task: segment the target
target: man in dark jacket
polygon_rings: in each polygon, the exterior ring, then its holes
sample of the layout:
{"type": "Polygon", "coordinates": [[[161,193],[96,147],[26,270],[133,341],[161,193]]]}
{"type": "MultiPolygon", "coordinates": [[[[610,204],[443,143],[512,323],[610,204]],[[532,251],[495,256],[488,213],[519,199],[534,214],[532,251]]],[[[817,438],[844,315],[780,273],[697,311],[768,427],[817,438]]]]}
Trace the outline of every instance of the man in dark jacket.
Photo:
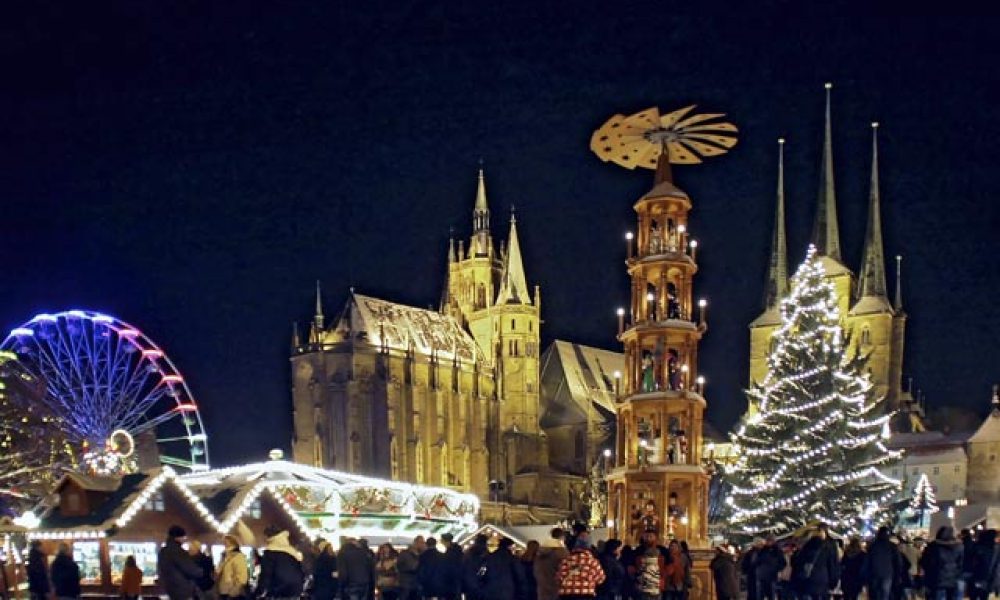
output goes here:
{"type": "Polygon", "coordinates": [[[364,548],[353,538],[346,538],[338,556],[338,570],[341,592],[343,600],[368,600],[372,595],[376,580],[375,560],[369,551],[364,548]]]}
{"type": "Polygon", "coordinates": [[[159,585],[171,600],[189,600],[195,597],[196,581],[203,576],[202,570],[195,563],[182,546],[186,536],[185,529],[175,525],[169,528],[166,542],[158,554],[157,566],[159,585]]]}
{"type": "Polygon", "coordinates": [[[432,537],[426,540],[427,550],[420,555],[418,570],[418,577],[422,591],[423,599],[446,599],[452,591],[453,583],[450,579],[451,575],[446,557],[437,547],[437,540],[432,537]]]}
{"type": "Polygon", "coordinates": [[[973,555],[971,562],[971,574],[969,592],[969,600],[986,600],[991,593],[995,591],[1000,580],[1000,547],[996,542],[997,530],[990,529],[980,531],[972,549],[973,555]]]}
{"type": "Polygon", "coordinates": [[[753,574],[756,584],[757,597],[749,600],[776,600],[776,594],[775,590],[779,574],[787,565],[787,560],[783,552],[776,542],[776,537],[772,534],[768,534],[763,546],[757,551],[756,558],[753,564],[753,574]]]}
{"type": "Polygon", "coordinates": [[[954,529],[949,526],[942,526],[938,531],[935,538],[925,549],[920,559],[920,567],[924,574],[924,582],[928,590],[928,600],[957,600],[961,597],[958,595],[964,560],[964,552],[962,542],[954,537],[954,529]]]}
{"type": "Polygon", "coordinates": [[[27,570],[29,586],[29,592],[32,600],[47,600],[50,591],[49,572],[47,556],[42,549],[42,544],[38,539],[31,542],[28,558],[27,570]]]}
{"type": "Polygon", "coordinates": [[[270,600],[297,599],[302,594],[304,583],[304,571],[301,552],[289,543],[289,532],[273,525],[264,530],[267,537],[267,543],[260,559],[260,573],[257,590],[258,597],[266,597],[270,600]]]}
{"type": "Polygon", "coordinates": [[[556,577],[560,564],[569,554],[564,542],[565,532],[560,528],[553,528],[550,532],[550,539],[542,543],[536,555],[533,567],[533,572],[536,584],[536,592],[538,600],[557,600],[559,587],[556,577]]]}
{"type": "Polygon", "coordinates": [[[450,599],[458,599],[461,594],[462,569],[463,555],[462,549],[458,544],[454,543],[452,534],[448,533],[444,533],[441,537],[445,550],[444,553],[450,585],[447,596],[450,599]]]}
{"type": "Polygon", "coordinates": [[[812,600],[828,598],[831,590],[835,589],[840,578],[837,550],[834,542],[827,537],[827,528],[824,524],[820,524],[815,533],[792,558],[792,579],[799,595],[799,600],[812,600]]]}
{"type": "Polygon", "coordinates": [[[80,581],[81,577],[79,567],[73,559],[71,550],[68,544],[62,543],[59,547],[57,555],[51,566],[51,578],[56,597],[61,600],[79,598],[81,593],[80,581]]]}
{"type": "Polygon", "coordinates": [[[902,578],[904,567],[904,560],[897,546],[891,540],[891,533],[889,527],[883,526],[878,529],[875,539],[868,546],[862,571],[867,577],[868,596],[870,600],[891,600],[894,585],[898,588],[902,578]]]}
{"type": "Polygon", "coordinates": [[[717,600],[736,600],[740,594],[739,579],[737,573],[737,566],[733,556],[727,547],[721,546],[716,549],[716,554],[709,566],[712,573],[716,592],[717,600]]]}
{"type": "Polygon", "coordinates": [[[417,600],[420,596],[419,581],[418,577],[419,557],[426,549],[426,544],[423,536],[417,536],[409,547],[400,552],[396,562],[400,595],[400,600],[417,600]]]}
{"type": "Polygon", "coordinates": [[[746,580],[747,594],[747,600],[759,600],[759,594],[757,586],[756,567],[756,562],[758,555],[763,548],[763,540],[757,538],[742,556],[739,565],[740,571],[746,580]]]}
{"type": "Polygon", "coordinates": [[[482,596],[482,575],[484,575],[485,560],[488,554],[487,536],[480,534],[475,537],[471,547],[465,552],[462,565],[462,588],[467,600],[480,600],[482,596]]]}
{"type": "Polygon", "coordinates": [[[484,574],[480,577],[481,587],[481,597],[485,600],[510,600],[514,598],[520,598],[524,587],[524,572],[511,552],[512,540],[503,537],[499,542],[497,550],[487,555],[483,562],[484,574]]]}

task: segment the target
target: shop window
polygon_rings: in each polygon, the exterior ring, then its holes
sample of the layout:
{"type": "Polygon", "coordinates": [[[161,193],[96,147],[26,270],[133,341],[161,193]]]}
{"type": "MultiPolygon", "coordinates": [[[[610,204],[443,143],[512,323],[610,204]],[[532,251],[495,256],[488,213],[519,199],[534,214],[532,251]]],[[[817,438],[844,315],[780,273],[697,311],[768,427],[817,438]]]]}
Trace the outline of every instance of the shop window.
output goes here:
{"type": "Polygon", "coordinates": [[[955,465],[954,467],[954,471],[956,474],[961,472],[961,466],[959,465],[955,465]]]}
{"type": "Polygon", "coordinates": [[[72,543],[73,559],[78,565],[80,569],[81,581],[87,583],[95,583],[99,582],[101,578],[100,567],[100,544],[96,541],[76,541],[72,543]]]}
{"type": "Polygon", "coordinates": [[[262,515],[261,499],[259,497],[253,501],[247,512],[251,518],[257,519],[261,519],[262,515]]]}
{"type": "Polygon", "coordinates": [[[116,585],[120,584],[125,561],[128,556],[134,556],[138,568],[143,572],[143,583],[147,585],[154,585],[157,574],[157,562],[158,544],[150,542],[142,543],[109,542],[108,547],[113,583],[116,585]]]}

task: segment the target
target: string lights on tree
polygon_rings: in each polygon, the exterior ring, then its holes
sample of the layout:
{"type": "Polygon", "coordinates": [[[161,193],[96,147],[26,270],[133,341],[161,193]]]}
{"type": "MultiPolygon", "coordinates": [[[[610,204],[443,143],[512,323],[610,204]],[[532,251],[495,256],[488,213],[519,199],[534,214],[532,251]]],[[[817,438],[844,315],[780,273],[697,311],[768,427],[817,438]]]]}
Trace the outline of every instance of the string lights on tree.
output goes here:
{"type": "Polygon", "coordinates": [[[735,527],[747,535],[788,532],[819,519],[840,532],[859,533],[884,519],[887,506],[902,484],[884,473],[902,454],[887,448],[889,414],[882,411],[882,402],[864,369],[867,356],[849,356],[833,286],[828,280],[814,247],[810,246],[806,259],[795,274],[791,291],[781,304],[781,323],[774,333],[767,375],[747,392],[756,410],[731,437],[739,458],[726,472],[731,488],[727,499],[735,527]]]}
{"type": "Polygon", "coordinates": [[[907,510],[917,523],[917,528],[923,530],[929,530],[930,526],[930,519],[931,515],[939,511],[933,487],[930,483],[926,473],[922,473],[914,489],[910,504],[907,510]]]}

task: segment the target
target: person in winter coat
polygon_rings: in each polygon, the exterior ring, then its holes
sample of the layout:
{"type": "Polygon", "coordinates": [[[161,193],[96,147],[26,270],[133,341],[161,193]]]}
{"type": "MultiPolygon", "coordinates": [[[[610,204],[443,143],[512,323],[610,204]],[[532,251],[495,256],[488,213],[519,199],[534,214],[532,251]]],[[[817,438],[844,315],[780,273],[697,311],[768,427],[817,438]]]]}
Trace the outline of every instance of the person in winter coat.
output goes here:
{"type": "Polygon", "coordinates": [[[462,589],[466,600],[482,600],[482,580],[485,574],[485,560],[489,553],[487,544],[488,540],[487,536],[480,534],[474,538],[473,543],[463,556],[462,569],[462,589]]]}
{"type": "Polygon", "coordinates": [[[971,568],[970,584],[968,588],[970,600],[986,600],[992,592],[996,591],[1000,582],[1000,546],[996,544],[997,531],[992,529],[980,531],[972,549],[973,557],[970,564],[971,568]]]}
{"type": "Polygon", "coordinates": [[[756,565],[757,556],[763,548],[764,544],[764,540],[756,538],[750,548],[746,550],[740,560],[739,564],[740,570],[746,582],[747,596],[747,600],[760,600],[760,597],[757,586],[756,565]]]}
{"type": "Polygon", "coordinates": [[[787,565],[787,560],[784,553],[777,543],[775,536],[772,534],[767,536],[764,543],[757,551],[752,566],[757,596],[749,600],[776,600],[776,587],[779,575],[787,565]]]}
{"type": "Polygon", "coordinates": [[[343,600],[368,600],[373,594],[376,582],[375,561],[374,556],[354,538],[345,538],[337,560],[340,590],[343,600]]]}
{"type": "Polygon", "coordinates": [[[29,592],[32,600],[46,600],[50,594],[49,571],[48,560],[47,556],[42,549],[42,544],[38,539],[31,542],[28,558],[27,572],[29,587],[29,592]]]}
{"type": "Polygon", "coordinates": [[[120,596],[125,600],[136,600],[140,597],[142,592],[143,574],[142,570],[138,567],[134,555],[127,556],[124,564],[120,586],[120,596]]]}
{"type": "Polygon", "coordinates": [[[799,595],[800,600],[826,599],[839,581],[839,565],[836,546],[832,540],[827,539],[827,529],[822,523],[813,535],[792,558],[792,579],[799,595]]]}
{"type": "Polygon", "coordinates": [[[458,544],[454,543],[454,539],[452,533],[445,533],[441,535],[441,541],[444,547],[445,562],[447,567],[450,588],[447,598],[460,599],[462,591],[462,572],[463,552],[461,548],[458,544]]]}
{"type": "Polygon", "coordinates": [[[203,576],[202,569],[196,565],[189,554],[183,549],[182,544],[186,538],[186,533],[184,529],[176,525],[169,528],[166,542],[163,547],[159,550],[157,563],[158,581],[165,594],[172,600],[189,600],[195,597],[196,589],[195,582],[203,576]]]}
{"type": "Polygon", "coordinates": [[[904,598],[909,598],[913,596],[914,589],[917,587],[917,578],[919,570],[919,561],[920,553],[913,542],[903,532],[899,532],[899,542],[897,546],[904,560],[907,571],[901,583],[901,596],[904,598]]]}
{"type": "Polygon", "coordinates": [[[622,542],[617,539],[609,539],[605,543],[601,553],[598,557],[606,579],[597,589],[598,598],[602,600],[618,600],[626,596],[626,584],[628,577],[626,570],[622,562],[622,542]]]}
{"type": "Polygon", "coordinates": [[[249,580],[249,572],[246,557],[241,552],[238,540],[234,536],[228,535],[224,537],[224,551],[216,573],[217,591],[221,600],[240,599],[246,597],[249,580]]]}
{"type": "Polygon", "coordinates": [[[883,526],[879,528],[875,538],[868,547],[864,568],[870,600],[892,600],[893,587],[898,588],[904,573],[904,560],[897,547],[891,540],[891,534],[888,527],[883,526]]]}
{"type": "Polygon", "coordinates": [[[480,597],[484,600],[509,600],[521,597],[524,587],[524,580],[522,571],[511,551],[512,541],[508,538],[502,538],[496,550],[486,556],[482,563],[483,573],[480,579],[480,597]]]}
{"type": "Polygon", "coordinates": [[[574,550],[561,562],[556,578],[559,585],[559,598],[595,598],[597,586],[604,582],[606,576],[599,562],[590,551],[589,540],[578,536],[574,550]]]}
{"type": "Polygon", "coordinates": [[[727,547],[721,546],[716,549],[716,554],[709,565],[715,586],[717,600],[738,600],[740,593],[739,580],[737,566],[733,555],[727,547]]]}
{"type": "Polygon", "coordinates": [[[559,589],[556,576],[560,565],[569,553],[564,544],[565,532],[560,528],[555,528],[550,531],[550,539],[541,544],[536,555],[533,568],[538,600],[556,600],[559,589]]]}
{"type": "Polygon", "coordinates": [[[664,573],[664,588],[666,600],[682,600],[686,592],[690,576],[691,563],[689,558],[685,556],[679,543],[675,540],[670,542],[668,549],[669,554],[664,573]]]}
{"type": "Polygon", "coordinates": [[[398,578],[400,600],[415,600],[420,597],[419,581],[418,577],[419,557],[427,547],[423,536],[417,536],[409,547],[400,552],[396,562],[398,578]]]}
{"type": "Polygon", "coordinates": [[[337,558],[332,545],[325,540],[320,540],[317,545],[318,552],[313,564],[313,600],[332,600],[336,597],[338,590],[337,558]]]}
{"type": "Polygon", "coordinates": [[[80,582],[81,578],[79,566],[73,559],[71,550],[68,544],[63,543],[59,545],[57,555],[51,566],[51,579],[56,598],[61,600],[79,598],[81,591],[80,582]]]}
{"type": "Polygon", "coordinates": [[[665,582],[666,560],[656,545],[647,543],[642,549],[636,560],[634,571],[635,586],[638,597],[642,600],[659,600],[665,589],[665,582]]]}
{"type": "Polygon", "coordinates": [[[399,553],[394,548],[391,543],[385,543],[378,547],[376,555],[376,587],[382,600],[396,600],[399,596],[399,576],[397,566],[399,553]]]}
{"type": "Polygon", "coordinates": [[[210,598],[215,584],[215,566],[212,557],[202,551],[202,546],[200,542],[192,539],[189,543],[188,551],[194,562],[202,571],[202,576],[195,581],[200,597],[205,599],[210,598]]]}
{"type": "Polygon", "coordinates": [[[537,585],[534,574],[534,564],[540,545],[535,539],[528,542],[524,551],[519,558],[519,562],[522,568],[525,583],[524,596],[523,600],[537,600],[537,585]]]}
{"type": "Polygon", "coordinates": [[[276,527],[272,526],[266,529],[267,543],[260,559],[260,573],[257,586],[257,597],[266,596],[269,600],[290,599],[297,599],[302,594],[304,582],[304,571],[301,552],[291,545],[289,541],[289,532],[276,527]]]}
{"type": "Polygon", "coordinates": [[[859,538],[853,536],[845,549],[840,565],[840,584],[844,600],[857,600],[864,588],[866,580],[865,567],[866,556],[859,538]]]}
{"type": "Polygon", "coordinates": [[[958,594],[963,565],[964,553],[962,542],[954,537],[954,529],[949,526],[942,526],[938,531],[934,539],[925,549],[920,559],[920,567],[924,574],[924,583],[928,591],[927,596],[928,600],[960,600],[958,594]]]}
{"type": "Polygon", "coordinates": [[[448,563],[445,556],[437,547],[437,540],[432,537],[426,540],[427,549],[419,556],[418,577],[424,598],[445,598],[451,594],[453,582],[448,563]]]}

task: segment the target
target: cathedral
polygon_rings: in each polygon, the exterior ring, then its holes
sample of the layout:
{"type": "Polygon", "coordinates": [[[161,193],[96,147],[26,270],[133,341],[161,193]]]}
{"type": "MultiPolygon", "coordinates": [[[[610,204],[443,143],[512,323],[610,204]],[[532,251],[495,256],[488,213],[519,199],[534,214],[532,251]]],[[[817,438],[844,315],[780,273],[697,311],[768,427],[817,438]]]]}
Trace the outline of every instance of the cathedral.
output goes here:
{"type": "MultiPolygon", "coordinates": [[[[845,265],[841,252],[833,169],[830,87],[828,83],[826,101],[825,126],[819,192],[811,240],[835,289],[845,329],[850,333],[851,353],[868,356],[868,369],[877,392],[886,398],[886,410],[908,409],[912,404],[910,393],[902,389],[902,368],[906,315],[903,309],[900,276],[901,257],[896,256],[896,281],[894,299],[890,301],[886,275],[880,212],[877,145],[877,123],[873,123],[872,157],[867,225],[861,264],[857,275],[845,265]]],[[[780,301],[789,291],[788,262],[784,220],[783,157],[779,156],[777,198],[771,252],[765,291],[764,310],[750,325],[750,382],[762,382],[767,372],[767,359],[771,349],[771,335],[780,323],[780,301]]],[[[896,423],[902,429],[921,428],[918,414],[908,410],[903,412],[909,422],[896,423]]],[[[751,405],[748,412],[753,413],[756,408],[751,405]]]]}
{"type": "Polygon", "coordinates": [[[304,340],[294,328],[291,355],[294,425],[293,454],[297,463],[472,492],[485,499],[525,502],[534,499],[549,459],[545,438],[539,427],[540,289],[528,287],[515,220],[512,214],[507,239],[497,247],[492,234],[484,177],[480,169],[473,213],[472,235],[468,242],[451,240],[447,253],[447,276],[438,311],[412,307],[350,291],[344,308],[327,324],[317,286],[316,313],[304,340]]]}

